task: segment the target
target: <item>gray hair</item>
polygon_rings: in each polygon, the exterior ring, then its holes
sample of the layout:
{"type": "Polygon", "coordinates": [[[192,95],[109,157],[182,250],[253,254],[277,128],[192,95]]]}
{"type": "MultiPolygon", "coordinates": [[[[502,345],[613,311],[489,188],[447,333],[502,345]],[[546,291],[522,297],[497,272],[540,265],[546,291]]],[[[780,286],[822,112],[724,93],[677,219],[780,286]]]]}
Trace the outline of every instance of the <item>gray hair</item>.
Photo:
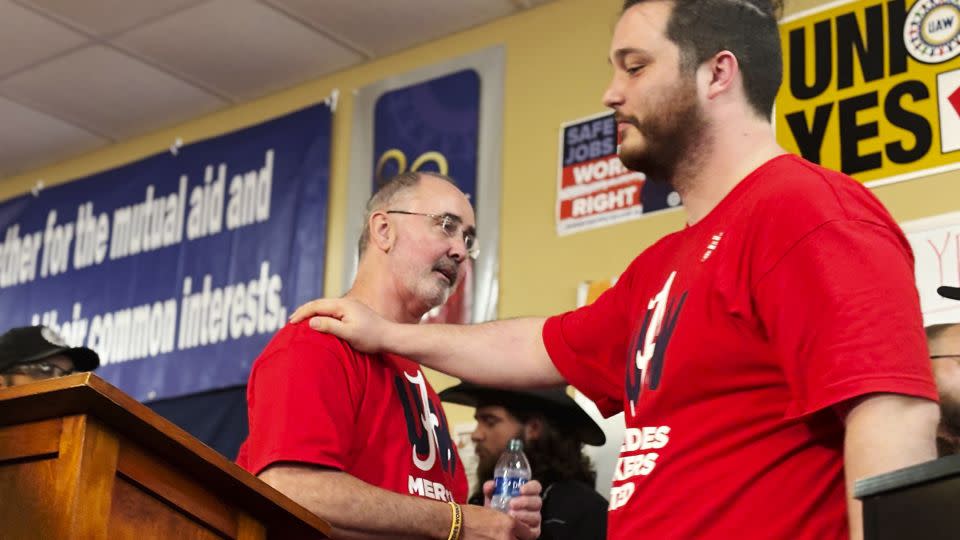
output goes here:
{"type": "Polygon", "coordinates": [[[391,205],[401,195],[418,186],[423,176],[435,177],[448,182],[456,186],[456,182],[451,177],[437,172],[427,171],[408,171],[396,175],[378,188],[372,195],[366,204],[363,222],[363,228],[358,243],[358,256],[362,258],[370,239],[370,232],[369,219],[372,214],[391,205]]]}

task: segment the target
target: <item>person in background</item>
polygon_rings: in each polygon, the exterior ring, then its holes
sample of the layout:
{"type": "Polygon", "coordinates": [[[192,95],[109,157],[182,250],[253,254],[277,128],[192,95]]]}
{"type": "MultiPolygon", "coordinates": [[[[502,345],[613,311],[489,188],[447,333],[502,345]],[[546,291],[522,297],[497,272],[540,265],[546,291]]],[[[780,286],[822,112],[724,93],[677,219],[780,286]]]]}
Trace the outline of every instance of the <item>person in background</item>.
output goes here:
{"type": "MultiPolygon", "coordinates": [[[[931,362],[940,400],[941,418],[937,432],[937,450],[940,457],[960,453],[960,323],[945,323],[930,325],[925,328],[931,362]]],[[[943,298],[960,301],[960,287],[940,286],[936,291],[943,298]]]]}
{"type": "MultiPolygon", "coordinates": [[[[439,398],[417,363],[397,355],[363,354],[344,341],[312,331],[307,324],[289,324],[278,332],[255,362],[247,385],[249,435],[239,451],[238,464],[332,524],[334,539],[420,538],[533,540],[540,530],[540,484],[534,481],[524,487],[523,495],[511,501],[510,514],[470,505],[459,507],[467,498],[468,483],[439,398]]],[[[358,273],[346,296],[364,304],[382,316],[397,322],[418,323],[427,311],[443,303],[456,286],[477,249],[474,212],[466,197],[447,176],[413,172],[400,174],[380,188],[368,202],[364,230],[360,237],[358,273]]]]}
{"type": "Polygon", "coordinates": [[[940,457],[960,453],[960,322],[927,326],[926,332],[931,362],[940,400],[941,418],[937,432],[937,450],[940,457]]]}
{"type": "Polygon", "coordinates": [[[0,337],[0,388],[13,386],[63,376],[82,371],[94,371],[100,363],[98,354],[87,347],[70,347],[58,333],[45,326],[30,326],[10,329],[0,337]]]}
{"type": "MultiPolygon", "coordinates": [[[[606,538],[606,517],[608,502],[595,490],[596,472],[589,458],[582,453],[584,444],[600,446],[606,441],[603,431],[575,401],[561,388],[510,391],[463,383],[439,392],[442,401],[475,407],[477,426],[471,436],[479,461],[476,475],[480,483],[493,478],[496,464],[511,439],[518,438],[524,441],[524,451],[531,465],[532,477],[543,485],[542,527],[541,540],[602,540],[606,538]]],[[[484,504],[484,493],[476,492],[469,498],[472,504],[484,504]]]]}

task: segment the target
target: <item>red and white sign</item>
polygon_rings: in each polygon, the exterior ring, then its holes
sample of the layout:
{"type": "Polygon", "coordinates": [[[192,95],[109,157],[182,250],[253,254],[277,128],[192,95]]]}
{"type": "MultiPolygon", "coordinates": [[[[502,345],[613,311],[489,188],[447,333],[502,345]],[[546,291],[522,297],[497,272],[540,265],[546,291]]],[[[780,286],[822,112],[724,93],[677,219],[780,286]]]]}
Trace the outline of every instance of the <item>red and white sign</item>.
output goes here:
{"type": "Polygon", "coordinates": [[[960,150],[960,69],[938,74],[937,81],[939,101],[938,105],[940,120],[941,150],[944,153],[960,150]]]}
{"type": "Polygon", "coordinates": [[[643,173],[627,170],[617,156],[617,128],[612,113],[605,113],[562,124],[560,132],[560,157],[556,214],[558,235],[564,235],[621,222],[639,217],[644,213],[641,193],[645,179],[643,173]]]}

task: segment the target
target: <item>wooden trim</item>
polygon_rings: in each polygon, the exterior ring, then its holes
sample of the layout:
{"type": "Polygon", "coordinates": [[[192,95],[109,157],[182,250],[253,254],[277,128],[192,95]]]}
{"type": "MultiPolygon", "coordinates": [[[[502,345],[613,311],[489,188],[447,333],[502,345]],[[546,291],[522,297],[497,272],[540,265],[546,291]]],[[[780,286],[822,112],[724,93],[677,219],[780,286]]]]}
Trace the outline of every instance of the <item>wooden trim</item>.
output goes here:
{"type": "Polygon", "coordinates": [[[264,540],[267,538],[265,526],[247,514],[242,513],[238,515],[238,530],[236,540],[264,540]]]}
{"type": "Polygon", "coordinates": [[[191,479],[130,443],[126,442],[121,446],[117,462],[117,472],[135,484],[171,505],[179,511],[230,538],[236,538],[238,529],[236,517],[231,509],[218,498],[191,479]]]}
{"type": "Polygon", "coordinates": [[[62,425],[62,421],[58,418],[48,420],[33,422],[12,426],[0,427],[0,462],[18,459],[48,457],[55,457],[59,453],[62,425]]]}
{"type": "Polygon", "coordinates": [[[225,504],[248,514],[261,523],[268,524],[268,535],[285,539],[328,537],[331,529],[325,521],[266,484],[131,397],[91,373],[82,373],[6,388],[0,390],[0,427],[73,415],[88,415],[104,426],[145,448],[175,470],[189,471],[190,477],[211,492],[219,495],[225,504]]]}
{"type": "Polygon", "coordinates": [[[60,454],[58,476],[56,484],[57,499],[64,515],[63,524],[65,528],[59,538],[106,539],[107,535],[118,450],[118,441],[116,436],[97,422],[84,415],[64,417],[62,434],[60,440],[60,454]]]}

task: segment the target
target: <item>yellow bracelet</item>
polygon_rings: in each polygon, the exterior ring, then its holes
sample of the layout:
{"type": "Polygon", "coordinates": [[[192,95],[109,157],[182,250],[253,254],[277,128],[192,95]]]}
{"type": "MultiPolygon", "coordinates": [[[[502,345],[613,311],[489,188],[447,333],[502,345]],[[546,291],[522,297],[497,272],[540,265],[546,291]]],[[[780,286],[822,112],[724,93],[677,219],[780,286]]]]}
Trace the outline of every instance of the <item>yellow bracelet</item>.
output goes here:
{"type": "Polygon", "coordinates": [[[459,504],[451,501],[447,503],[450,505],[452,514],[452,520],[450,532],[447,540],[458,540],[461,538],[462,528],[462,510],[459,504]]]}

